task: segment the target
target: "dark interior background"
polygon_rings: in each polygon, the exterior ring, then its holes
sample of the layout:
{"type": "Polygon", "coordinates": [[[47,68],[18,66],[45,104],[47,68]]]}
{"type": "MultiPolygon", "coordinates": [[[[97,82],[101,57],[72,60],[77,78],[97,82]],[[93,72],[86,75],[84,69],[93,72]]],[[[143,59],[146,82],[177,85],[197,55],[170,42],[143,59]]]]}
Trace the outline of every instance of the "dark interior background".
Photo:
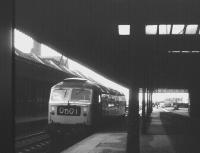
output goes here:
{"type": "Polygon", "coordinates": [[[132,84],[139,87],[147,85],[147,81],[155,87],[181,88],[191,85],[191,81],[197,80],[199,83],[199,70],[197,67],[199,64],[199,55],[172,55],[166,54],[168,50],[200,50],[199,35],[157,36],[145,36],[145,24],[198,24],[200,16],[199,2],[194,0],[156,0],[152,1],[126,0],[88,0],[84,1],[80,0],[42,0],[16,0],[16,14],[15,12],[16,27],[40,42],[44,43],[87,66],[95,70],[99,73],[119,83],[128,87],[132,84]],[[131,24],[131,36],[118,36],[117,24],[131,24]]]}

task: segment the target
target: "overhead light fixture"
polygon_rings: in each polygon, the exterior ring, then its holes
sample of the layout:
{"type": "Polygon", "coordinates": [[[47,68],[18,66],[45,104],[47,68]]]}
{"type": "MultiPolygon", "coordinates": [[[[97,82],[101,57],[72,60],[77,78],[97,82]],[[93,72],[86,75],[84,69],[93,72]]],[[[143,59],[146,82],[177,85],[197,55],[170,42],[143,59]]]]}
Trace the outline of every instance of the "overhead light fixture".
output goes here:
{"type": "Polygon", "coordinates": [[[171,29],[171,25],[169,24],[163,24],[159,25],[159,35],[163,35],[170,34],[171,29]]]}
{"type": "Polygon", "coordinates": [[[175,35],[183,34],[184,28],[185,25],[181,24],[174,24],[172,28],[172,34],[175,35]]]}
{"type": "Polygon", "coordinates": [[[118,31],[119,35],[130,35],[130,25],[118,25],[118,31]]]}
{"type": "Polygon", "coordinates": [[[187,53],[185,54],[194,53],[200,53],[200,51],[168,51],[168,53],[187,53]]]}
{"type": "Polygon", "coordinates": [[[157,25],[146,25],[145,30],[145,34],[148,35],[156,35],[157,33],[157,25]]]}
{"type": "Polygon", "coordinates": [[[181,51],[168,51],[168,53],[181,53],[181,51]]]}
{"type": "Polygon", "coordinates": [[[190,53],[192,51],[182,51],[182,53],[190,53]]]}
{"type": "Polygon", "coordinates": [[[200,53],[200,51],[192,51],[192,53],[200,53]]]}
{"type": "Polygon", "coordinates": [[[182,51],[172,51],[172,53],[180,53],[182,51]]]}
{"type": "Polygon", "coordinates": [[[14,47],[20,51],[24,53],[30,53],[33,47],[33,44],[34,40],[29,36],[22,32],[17,29],[14,29],[14,47]]]}
{"type": "Polygon", "coordinates": [[[198,25],[196,24],[190,24],[192,25],[187,25],[185,34],[196,34],[198,27],[198,25]]]}

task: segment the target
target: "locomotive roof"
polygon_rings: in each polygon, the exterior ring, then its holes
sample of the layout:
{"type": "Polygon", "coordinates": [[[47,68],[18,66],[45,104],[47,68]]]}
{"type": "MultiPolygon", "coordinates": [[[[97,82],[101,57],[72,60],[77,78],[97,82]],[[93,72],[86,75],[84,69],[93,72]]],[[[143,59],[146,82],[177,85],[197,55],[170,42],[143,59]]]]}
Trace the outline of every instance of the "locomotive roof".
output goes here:
{"type": "Polygon", "coordinates": [[[61,82],[55,85],[54,88],[59,88],[70,87],[74,87],[89,88],[98,88],[95,84],[88,80],[80,78],[70,78],[68,79],[69,78],[65,79],[61,82]]]}
{"type": "Polygon", "coordinates": [[[58,88],[67,87],[65,86],[70,87],[77,87],[92,88],[96,88],[100,90],[101,90],[102,93],[117,95],[121,92],[119,92],[117,91],[112,89],[112,90],[106,87],[95,82],[93,82],[89,80],[82,78],[67,78],[65,79],[61,82],[55,85],[54,88],[58,88]]]}
{"type": "Polygon", "coordinates": [[[87,81],[87,79],[75,77],[73,78],[67,78],[63,80],[65,81],[87,81]]]}

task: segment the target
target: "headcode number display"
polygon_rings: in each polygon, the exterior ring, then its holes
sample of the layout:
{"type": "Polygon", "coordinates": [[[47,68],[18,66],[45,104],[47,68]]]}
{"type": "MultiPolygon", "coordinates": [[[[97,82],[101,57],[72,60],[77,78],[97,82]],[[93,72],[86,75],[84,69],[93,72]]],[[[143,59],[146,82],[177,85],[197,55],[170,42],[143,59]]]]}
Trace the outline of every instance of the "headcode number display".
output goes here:
{"type": "Polygon", "coordinates": [[[58,106],[57,109],[57,114],[60,115],[75,116],[80,116],[81,111],[79,110],[81,110],[80,107],[76,106],[58,106]]]}

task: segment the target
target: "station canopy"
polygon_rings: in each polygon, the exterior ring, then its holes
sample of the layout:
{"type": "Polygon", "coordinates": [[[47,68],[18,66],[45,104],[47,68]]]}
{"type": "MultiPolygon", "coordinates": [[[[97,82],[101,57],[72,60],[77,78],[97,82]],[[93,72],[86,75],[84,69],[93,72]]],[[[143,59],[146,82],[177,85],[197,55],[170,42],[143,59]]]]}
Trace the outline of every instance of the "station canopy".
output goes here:
{"type": "Polygon", "coordinates": [[[104,93],[117,93],[119,96],[122,92],[126,97],[127,102],[129,98],[129,89],[118,84],[97,73],[93,70],[65,56],[52,48],[33,39],[29,36],[17,29],[15,29],[15,51],[16,55],[20,56],[27,59],[46,65],[66,73],[69,73],[77,77],[79,77],[87,79],[93,82],[99,86],[104,93]]]}

